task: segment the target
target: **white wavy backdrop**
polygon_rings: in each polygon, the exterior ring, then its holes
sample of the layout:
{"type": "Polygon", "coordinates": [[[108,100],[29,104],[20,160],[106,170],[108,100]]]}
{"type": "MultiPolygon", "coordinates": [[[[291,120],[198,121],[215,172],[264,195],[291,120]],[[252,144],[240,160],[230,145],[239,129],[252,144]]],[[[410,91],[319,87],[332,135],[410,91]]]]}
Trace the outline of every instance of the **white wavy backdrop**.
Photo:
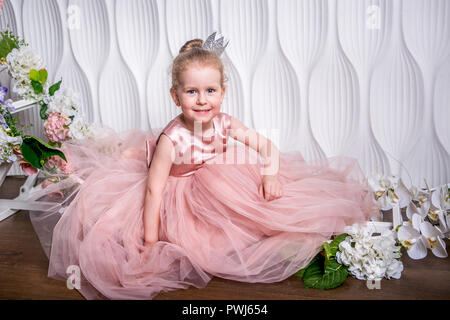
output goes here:
{"type": "MultiPolygon", "coordinates": [[[[63,80],[63,87],[71,87],[82,94],[81,108],[90,122],[99,121],[121,131],[133,128],[148,130],[162,127],[179,112],[169,96],[170,81],[169,66],[182,44],[192,38],[204,38],[216,29],[232,40],[223,56],[229,78],[228,89],[223,109],[274,140],[282,151],[298,150],[309,160],[340,155],[355,156],[366,173],[399,174],[407,185],[425,186],[425,178],[429,186],[450,182],[450,1],[446,0],[207,0],[5,0],[5,6],[0,17],[0,27],[12,29],[29,43],[45,59],[49,72],[49,81],[63,80]]],[[[42,138],[42,125],[37,108],[21,114],[22,122],[32,122],[34,126],[29,132],[42,138]]],[[[4,73],[0,75],[1,85],[10,85],[4,73]]],[[[15,165],[9,174],[23,174],[15,165]]]]}

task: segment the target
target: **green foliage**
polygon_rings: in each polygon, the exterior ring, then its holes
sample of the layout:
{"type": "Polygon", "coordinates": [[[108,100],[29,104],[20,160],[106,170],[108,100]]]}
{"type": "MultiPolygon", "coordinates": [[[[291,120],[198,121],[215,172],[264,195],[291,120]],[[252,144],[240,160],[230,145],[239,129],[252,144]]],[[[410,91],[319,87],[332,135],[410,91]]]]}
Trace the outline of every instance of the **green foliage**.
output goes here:
{"type": "Polygon", "coordinates": [[[31,69],[30,72],[30,79],[41,83],[42,85],[45,84],[46,81],[48,76],[48,73],[46,69],[40,69],[39,71],[34,69],[31,69]]]}
{"type": "Polygon", "coordinates": [[[10,31],[9,32],[8,30],[0,32],[1,39],[0,42],[0,60],[5,60],[7,55],[15,48],[18,49],[20,46],[25,45],[24,41],[19,38],[10,31]]]}
{"type": "Polygon", "coordinates": [[[43,89],[43,87],[41,83],[37,81],[33,80],[31,80],[31,84],[34,90],[35,95],[36,94],[38,94],[42,93],[43,89]]]}
{"type": "Polygon", "coordinates": [[[67,161],[63,152],[53,147],[36,137],[31,136],[27,136],[23,138],[23,142],[21,146],[22,154],[24,160],[31,164],[31,165],[37,169],[40,169],[45,162],[45,159],[55,155],[59,156],[66,161],[67,161]]]}
{"type": "Polygon", "coordinates": [[[1,113],[6,123],[10,130],[10,131],[9,135],[13,137],[20,136],[23,134],[21,132],[16,126],[18,119],[17,119],[11,114],[9,110],[5,109],[3,109],[0,113],[1,113]]]}
{"type": "Polygon", "coordinates": [[[40,111],[40,115],[41,119],[45,120],[48,119],[48,115],[46,113],[48,106],[48,105],[44,103],[44,104],[41,105],[40,111]]]}
{"type": "MultiPolygon", "coordinates": [[[[12,136],[22,136],[23,141],[20,147],[24,160],[31,164],[35,169],[40,169],[45,162],[49,157],[57,155],[66,161],[65,154],[54,146],[61,146],[61,142],[49,142],[48,144],[36,137],[27,135],[26,137],[15,127],[17,121],[6,108],[2,114],[10,131],[7,133],[12,136]]],[[[28,45],[11,31],[7,30],[0,32],[0,63],[5,64],[7,55],[14,49],[19,49],[20,47],[28,45]]],[[[48,76],[47,70],[43,68],[39,70],[33,69],[30,70],[29,78],[35,94],[40,94],[44,91],[43,87],[47,80],[48,76]]],[[[42,101],[38,101],[41,103],[40,115],[43,120],[47,119],[46,110],[47,112],[48,105],[42,101]]],[[[49,93],[51,97],[60,87],[62,80],[49,87],[49,93]]]]}
{"type": "Polygon", "coordinates": [[[53,96],[56,91],[59,90],[62,80],[61,78],[61,80],[54,84],[49,88],[49,95],[52,96],[53,96]]]}
{"type": "Polygon", "coordinates": [[[339,264],[336,260],[336,254],[339,248],[339,243],[343,241],[347,236],[347,234],[341,234],[334,239],[331,243],[323,243],[323,251],[317,254],[307,267],[294,274],[301,277],[304,283],[306,288],[326,289],[330,289],[338,287],[344,282],[348,275],[348,269],[346,266],[339,264]]]}

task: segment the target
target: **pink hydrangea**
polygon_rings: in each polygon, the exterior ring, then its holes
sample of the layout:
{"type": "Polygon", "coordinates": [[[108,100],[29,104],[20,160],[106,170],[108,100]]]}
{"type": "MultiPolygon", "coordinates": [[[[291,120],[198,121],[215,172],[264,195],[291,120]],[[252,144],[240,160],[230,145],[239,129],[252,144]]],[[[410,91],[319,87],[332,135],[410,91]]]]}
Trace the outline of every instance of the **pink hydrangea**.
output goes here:
{"type": "Polygon", "coordinates": [[[50,157],[47,160],[47,164],[49,165],[47,166],[60,168],[61,171],[65,174],[69,174],[73,173],[73,169],[68,162],[65,161],[60,157],[56,155],[54,156],[50,157]]]}
{"type": "Polygon", "coordinates": [[[68,126],[70,124],[71,120],[62,114],[56,113],[50,113],[47,120],[44,123],[44,129],[47,136],[50,141],[57,142],[61,142],[67,138],[70,130],[68,126]]]}

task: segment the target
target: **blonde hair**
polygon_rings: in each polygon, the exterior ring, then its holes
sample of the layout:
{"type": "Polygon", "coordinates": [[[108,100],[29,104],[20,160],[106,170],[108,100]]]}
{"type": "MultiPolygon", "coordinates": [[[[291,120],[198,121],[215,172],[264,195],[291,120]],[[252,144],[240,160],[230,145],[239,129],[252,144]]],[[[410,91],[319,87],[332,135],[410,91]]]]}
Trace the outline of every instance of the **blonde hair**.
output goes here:
{"type": "Polygon", "coordinates": [[[215,52],[203,49],[203,40],[199,39],[193,39],[188,41],[180,48],[178,56],[174,60],[171,67],[172,81],[172,88],[177,89],[180,84],[180,77],[181,73],[187,69],[189,65],[197,63],[204,66],[209,66],[215,68],[220,72],[221,76],[220,84],[223,89],[225,87],[224,83],[228,80],[224,72],[224,67],[221,59],[215,52]]]}

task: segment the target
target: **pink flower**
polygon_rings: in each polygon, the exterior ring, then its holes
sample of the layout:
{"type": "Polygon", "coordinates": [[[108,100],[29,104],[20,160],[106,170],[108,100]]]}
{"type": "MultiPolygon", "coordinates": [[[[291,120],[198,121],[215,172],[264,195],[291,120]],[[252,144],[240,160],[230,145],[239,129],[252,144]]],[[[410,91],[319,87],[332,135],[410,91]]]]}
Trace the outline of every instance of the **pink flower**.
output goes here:
{"type": "Polygon", "coordinates": [[[47,136],[50,141],[56,142],[60,142],[64,140],[68,137],[69,129],[68,125],[70,124],[71,120],[62,114],[55,113],[51,113],[48,118],[44,123],[44,129],[47,136]]]}
{"type": "Polygon", "coordinates": [[[60,157],[56,155],[55,156],[49,157],[47,160],[47,162],[48,166],[52,167],[56,167],[61,169],[61,171],[65,174],[69,174],[73,173],[73,169],[69,164],[69,163],[65,161],[60,157]]]}
{"type": "Polygon", "coordinates": [[[21,168],[25,173],[29,175],[33,175],[33,174],[37,173],[37,169],[35,168],[29,163],[22,158],[21,157],[18,161],[21,168]]]}
{"type": "Polygon", "coordinates": [[[4,2],[3,0],[0,0],[0,13],[1,13],[3,8],[4,2]]]}

